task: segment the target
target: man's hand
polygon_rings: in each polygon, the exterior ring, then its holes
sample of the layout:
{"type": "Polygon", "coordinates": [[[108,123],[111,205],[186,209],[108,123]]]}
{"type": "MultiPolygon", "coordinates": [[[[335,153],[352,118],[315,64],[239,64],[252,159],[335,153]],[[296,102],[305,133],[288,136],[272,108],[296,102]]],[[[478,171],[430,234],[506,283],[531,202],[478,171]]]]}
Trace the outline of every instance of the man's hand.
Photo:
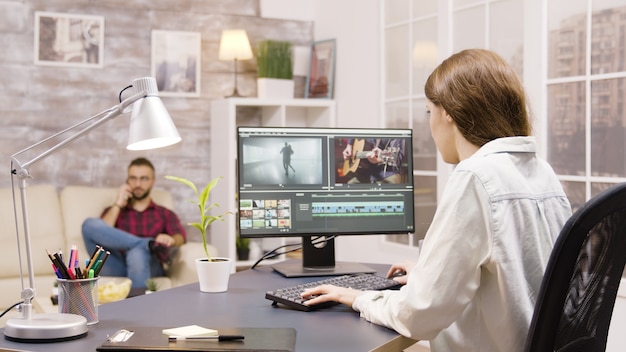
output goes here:
{"type": "Polygon", "coordinates": [[[348,144],[342,153],[344,161],[345,160],[347,160],[351,158],[352,156],[352,145],[348,144]]]}
{"type": "Polygon", "coordinates": [[[119,188],[118,195],[117,199],[115,203],[117,205],[121,208],[125,207],[128,203],[129,200],[132,196],[132,190],[130,186],[131,185],[125,184],[119,188]]]}
{"type": "Polygon", "coordinates": [[[174,245],[175,241],[173,237],[168,234],[163,233],[159,234],[155,237],[154,242],[166,247],[170,247],[174,245]]]}
{"type": "Polygon", "coordinates": [[[132,189],[128,184],[124,184],[119,188],[117,197],[115,202],[109,207],[107,211],[102,217],[103,221],[110,226],[115,227],[117,220],[122,209],[128,205],[129,200],[132,195],[132,189]]]}
{"type": "Polygon", "coordinates": [[[339,287],[332,285],[320,285],[320,286],[306,290],[301,294],[302,298],[312,298],[304,302],[305,305],[313,305],[329,301],[339,302],[346,305],[351,306],[358,295],[362,294],[362,291],[348,288],[339,287]]]}
{"type": "Polygon", "coordinates": [[[383,159],[379,158],[381,150],[380,148],[375,148],[367,154],[367,160],[372,164],[377,164],[382,163],[385,161],[383,159]]]}

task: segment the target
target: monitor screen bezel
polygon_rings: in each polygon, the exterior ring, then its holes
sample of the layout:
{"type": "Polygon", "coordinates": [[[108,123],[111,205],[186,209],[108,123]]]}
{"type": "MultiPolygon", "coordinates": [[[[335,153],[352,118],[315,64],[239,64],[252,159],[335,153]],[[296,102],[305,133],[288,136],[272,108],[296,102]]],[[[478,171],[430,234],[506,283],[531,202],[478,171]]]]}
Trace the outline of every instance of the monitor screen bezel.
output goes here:
{"type": "MultiPolygon", "coordinates": [[[[240,237],[245,238],[297,237],[306,236],[333,235],[403,234],[411,234],[415,227],[414,202],[414,187],[412,151],[412,129],[406,128],[352,128],[330,127],[314,127],[310,128],[300,127],[246,126],[237,126],[237,217],[237,231],[240,237]],[[351,185],[349,192],[361,190],[368,192],[384,191],[391,195],[394,189],[405,194],[411,193],[410,201],[405,200],[403,204],[410,204],[410,216],[412,221],[411,228],[363,229],[351,230],[345,227],[339,231],[303,231],[298,230],[287,232],[274,231],[256,232],[241,231],[240,217],[242,189],[242,179],[240,173],[242,158],[242,148],[240,139],[242,135],[259,132],[279,138],[283,136],[292,136],[300,134],[307,137],[315,135],[331,134],[337,136],[341,135],[393,137],[402,137],[407,139],[405,154],[406,167],[408,171],[407,183],[400,185],[373,184],[379,190],[372,190],[372,184],[363,184],[351,185]]],[[[260,193],[270,193],[275,190],[291,190],[285,185],[270,185],[260,193]]],[[[319,187],[312,187],[311,192],[322,193],[326,191],[338,192],[337,188],[329,190],[323,185],[319,187]]],[[[243,193],[246,193],[245,186],[243,193]]]]}

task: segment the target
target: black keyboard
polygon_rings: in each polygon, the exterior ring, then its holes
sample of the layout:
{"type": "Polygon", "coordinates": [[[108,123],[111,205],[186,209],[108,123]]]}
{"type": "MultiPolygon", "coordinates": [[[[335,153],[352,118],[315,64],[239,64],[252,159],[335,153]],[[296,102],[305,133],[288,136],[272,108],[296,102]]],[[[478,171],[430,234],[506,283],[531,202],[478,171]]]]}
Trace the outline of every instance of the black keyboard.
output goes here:
{"type": "Polygon", "coordinates": [[[308,306],[303,303],[308,299],[301,298],[301,293],[307,289],[325,284],[329,284],[341,287],[346,287],[361,290],[373,290],[396,289],[402,285],[393,280],[372,274],[355,274],[353,275],[344,275],[283,288],[278,289],[266,292],[265,298],[272,301],[274,306],[280,303],[292,308],[303,311],[310,311],[331,306],[338,304],[337,302],[326,302],[312,306],[308,306]]]}

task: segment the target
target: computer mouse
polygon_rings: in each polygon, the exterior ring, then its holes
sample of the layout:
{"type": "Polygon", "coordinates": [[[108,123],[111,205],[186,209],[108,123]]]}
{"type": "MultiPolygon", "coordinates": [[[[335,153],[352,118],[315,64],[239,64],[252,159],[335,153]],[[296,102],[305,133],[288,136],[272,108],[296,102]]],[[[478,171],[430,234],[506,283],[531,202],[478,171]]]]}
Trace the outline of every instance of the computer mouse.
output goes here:
{"type": "Polygon", "coordinates": [[[395,271],[390,277],[390,278],[394,279],[392,278],[404,276],[407,274],[405,271],[399,270],[400,271],[395,271]]]}

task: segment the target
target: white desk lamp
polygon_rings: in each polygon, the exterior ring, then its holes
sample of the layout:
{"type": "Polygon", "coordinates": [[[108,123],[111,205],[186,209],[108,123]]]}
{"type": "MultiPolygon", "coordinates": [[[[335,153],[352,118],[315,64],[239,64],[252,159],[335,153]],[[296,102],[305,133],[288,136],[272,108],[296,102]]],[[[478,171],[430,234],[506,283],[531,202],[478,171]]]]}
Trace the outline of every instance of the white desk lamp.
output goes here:
{"type": "MultiPolygon", "coordinates": [[[[22,288],[21,297],[24,301],[20,306],[22,317],[7,320],[4,332],[6,339],[19,342],[52,342],[70,340],[80,338],[87,334],[86,318],[80,315],[64,313],[32,314],[32,300],[35,296],[33,261],[32,259],[26,200],[26,180],[31,177],[29,171],[31,165],[53,153],[106,122],[126,112],[127,108],[133,105],[130,123],[128,150],[139,150],[159,148],[177,143],[181,138],[166,109],[158,96],[156,81],[153,77],[143,77],[135,80],[120,92],[120,104],[110,108],[51,136],[11,156],[11,173],[19,178],[25,250],[28,268],[29,286],[24,287],[24,278],[21,273],[22,288]],[[91,123],[74,134],[51,147],[28,162],[20,163],[16,157],[25,152],[43,144],[60,135],[74,130],[91,121],[91,123]],[[134,95],[122,101],[121,96],[124,91],[132,86],[134,95]]],[[[16,200],[14,195],[13,200],[15,215],[20,268],[22,264],[16,200]]]]}

